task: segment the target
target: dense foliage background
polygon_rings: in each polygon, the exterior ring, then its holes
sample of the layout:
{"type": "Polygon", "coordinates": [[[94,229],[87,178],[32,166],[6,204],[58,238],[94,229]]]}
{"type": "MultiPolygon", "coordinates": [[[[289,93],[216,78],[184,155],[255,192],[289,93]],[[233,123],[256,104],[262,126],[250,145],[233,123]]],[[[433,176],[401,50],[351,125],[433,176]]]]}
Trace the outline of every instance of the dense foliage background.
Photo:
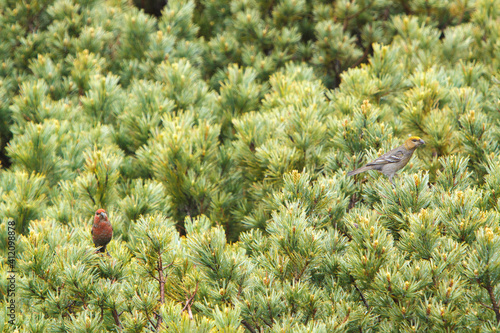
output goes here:
{"type": "Polygon", "coordinates": [[[500,329],[500,128],[500,1],[347,0],[335,1],[309,0],[206,0],[194,1],[170,0],[158,18],[145,13],[126,0],[0,0],[0,200],[1,236],[0,331],[39,332],[425,332],[486,332],[500,329]],[[391,186],[386,177],[373,171],[349,179],[345,173],[403,142],[409,134],[420,136],[427,142],[391,186]],[[96,255],[89,232],[96,208],[106,208],[115,232],[108,249],[112,257],[96,255]],[[16,222],[16,324],[9,323],[7,228],[9,221],[16,222]]]}

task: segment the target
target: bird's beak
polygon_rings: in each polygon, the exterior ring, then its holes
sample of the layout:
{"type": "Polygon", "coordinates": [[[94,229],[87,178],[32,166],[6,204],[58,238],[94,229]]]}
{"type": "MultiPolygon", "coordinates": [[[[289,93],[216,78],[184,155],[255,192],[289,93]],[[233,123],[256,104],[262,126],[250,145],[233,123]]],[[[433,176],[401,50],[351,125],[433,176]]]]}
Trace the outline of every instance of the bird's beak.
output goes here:
{"type": "Polygon", "coordinates": [[[425,143],[425,141],[421,139],[419,140],[422,145],[426,144],[425,143]]]}
{"type": "Polygon", "coordinates": [[[107,217],[106,213],[102,212],[99,214],[102,218],[106,219],[107,217]]]}

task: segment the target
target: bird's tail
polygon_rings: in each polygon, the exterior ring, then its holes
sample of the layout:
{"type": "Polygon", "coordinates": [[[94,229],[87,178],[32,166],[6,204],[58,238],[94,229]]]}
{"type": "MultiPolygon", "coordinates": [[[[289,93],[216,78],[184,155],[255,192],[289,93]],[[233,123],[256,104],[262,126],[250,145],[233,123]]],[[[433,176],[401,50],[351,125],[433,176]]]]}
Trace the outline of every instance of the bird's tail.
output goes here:
{"type": "Polygon", "coordinates": [[[349,172],[348,171],[347,176],[352,176],[369,170],[373,170],[372,169],[370,166],[364,166],[362,167],[357,169],[349,172]]]}

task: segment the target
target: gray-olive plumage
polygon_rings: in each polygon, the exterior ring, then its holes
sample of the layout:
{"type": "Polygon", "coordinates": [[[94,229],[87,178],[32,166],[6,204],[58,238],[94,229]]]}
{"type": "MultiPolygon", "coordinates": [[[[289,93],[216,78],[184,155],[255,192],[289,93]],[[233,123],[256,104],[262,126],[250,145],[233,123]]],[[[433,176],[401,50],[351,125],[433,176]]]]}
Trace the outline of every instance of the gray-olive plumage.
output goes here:
{"type": "Polygon", "coordinates": [[[389,177],[390,182],[393,183],[392,180],[393,176],[408,163],[417,147],[426,143],[421,138],[413,136],[408,138],[404,144],[382,155],[373,161],[360,168],[347,173],[348,176],[352,176],[370,170],[376,170],[389,177]]]}

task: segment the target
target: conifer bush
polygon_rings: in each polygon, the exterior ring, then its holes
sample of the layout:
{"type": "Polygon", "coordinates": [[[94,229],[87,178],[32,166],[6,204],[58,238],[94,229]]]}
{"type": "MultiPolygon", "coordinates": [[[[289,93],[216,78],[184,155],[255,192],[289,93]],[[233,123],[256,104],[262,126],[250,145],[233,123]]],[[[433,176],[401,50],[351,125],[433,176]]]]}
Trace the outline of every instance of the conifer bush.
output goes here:
{"type": "Polygon", "coordinates": [[[500,37],[498,33],[499,0],[455,1],[350,1],[169,0],[161,10],[145,1],[0,0],[0,325],[0,332],[493,332],[500,328],[500,37]],[[427,142],[391,182],[376,170],[350,177],[345,174],[401,144],[411,133],[427,142]],[[94,213],[104,207],[113,227],[113,237],[105,253],[96,253],[90,232],[94,213]]]}

